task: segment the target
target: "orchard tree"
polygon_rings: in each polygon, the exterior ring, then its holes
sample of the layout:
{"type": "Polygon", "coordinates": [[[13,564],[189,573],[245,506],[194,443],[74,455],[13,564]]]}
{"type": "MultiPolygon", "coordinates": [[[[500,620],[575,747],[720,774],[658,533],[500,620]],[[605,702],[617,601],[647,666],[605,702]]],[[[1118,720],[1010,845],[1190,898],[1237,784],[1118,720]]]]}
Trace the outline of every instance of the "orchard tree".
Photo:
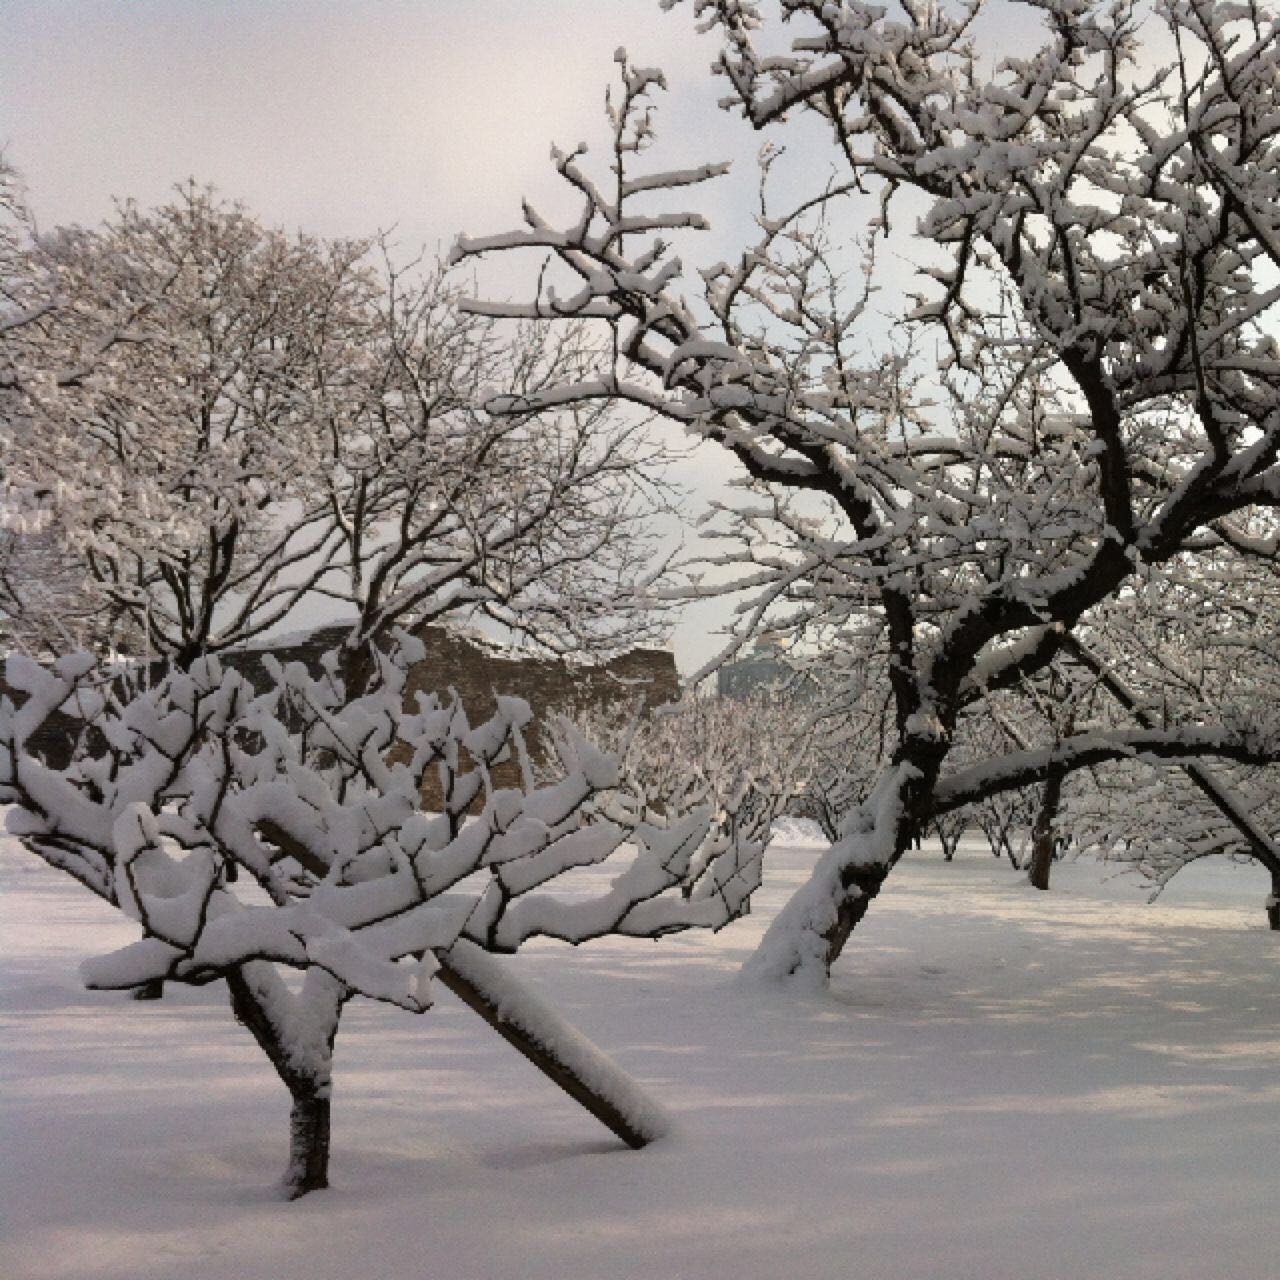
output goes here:
{"type": "MultiPolygon", "coordinates": [[[[624,795],[643,797],[645,810],[633,816],[662,827],[680,819],[691,807],[704,806],[732,821],[748,820],[766,832],[777,817],[796,812],[803,804],[814,763],[809,709],[782,690],[761,690],[741,699],[694,694],[666,707],[624,718],[620,704],[573,714],[561,723],[561,733],[579,734],[613,752],[619,758],[624,795]]],[[[703,868],[696,862],[690,865],[684,888],[691,893],[703,868]]]]}
{"type": "Polygon", "coordinates": [[[53,268],[39,246],[17,172],[0,156],[0,466],[0,635],[9,646],[47,648],[53,636],[65,648],[81,647],[88,634],[97,628],[103,601],[84,588],[84,576],[50,522],[40,496],[15,484],[12,472],[12,440],[21,434],[31,412],[31,395],[37,391],[40,363],[35,354],[46,338],[51,308],[49,283],[53,268]]]}
{"type": "Polygon", "coordinates": [[[667,615],[647,589],[658,562],[651,518],[671,502],[662,474],[668,451],[649,440],[644,417],[619,415],[605,404],[589,404],[548,412],[535,403],[542,390],[587,369],[593,354],[580,327],[554,333],[530,325],[510,337],[493,321],[461,312],[457,287],[439,264],[414,276],[388,264],[370,335],[368,370],[357,386],[326,387],[321,408],[326,510],[342,543],[337,560],[342,575],[325,588],[351,608],[356,619],[343,651],[348,685],[355,688],[370,672],[372,648],[394,628],[463,614],[487,616],[507,632],[557,654],[605,652],[659,638],[667,615]],[[510,412],[494,416],[482,406],[496,387],[509,397],[510,412]]]}
{"type": "MultiPolygon", "coordinates": [[[[1094,677],[1110,711],[1109,721],[1149,727],[1209,717],[1266,732],[1274,717],[1280,691],[1280,609],[1274,533],[1259,521],[1231,547],[1218,547],[1185,560],[1144,590],[1140,611],[1133,596],[1123,595],[1094,616],[1090,628],[1070,638],[1069,661],[1094,677]]],[[[1275,769],[1190,760],[1176,768],[1126,760],[1096,771],[1094,785],[1076,787],[1066,806],[1072,829],[1082,843],[1136,866],[1159,891],[1189,862],[1218,854],[1257,861],[1272,880],[1266,911],[1270,928],[1280,929],[1280,793],[1275,769]]]]}
{"type": "MultiPolygon", "coordinates": [[[[154,211],[127,203],[101,228],[65,228],[16,247],[39,314],[8,362],[21,376],[23,413],[6,431],[6,472],[12,490],[38,496],[51,546],[96,605],[100,639],[186,667],[199,656],[227,651],[287,622],[304,600],[327,599],[354,620],[344,659],[352,688],[373,672],[371,649],[394,629],[461,613],[487,613],[514,631],[554,649],[625,645],[660,625],[642,594],[652,549],[645,518],[667,498],[659,479],[644,469],[662,457],[645,442],[643,424],[598,406],[489,415],[481,401],[498,391],[526,404],[543,387],[577,376],[585,358],[580,333],[498,335],[493,322],[458,312],[456,286],[437,265],[395,266],[385,245],[286,235],[192,183],[154,211]]],[[[54,627],[43,649],[66,650],[54,627]]],[[[24,557],[14,553],[16,583],[24,557]]]]}
{"type": "Polygon", "coordinates": [[[863,643],[832,645],[829,649],[818,642],[816,654],[797,655],[793,660],[807,691],[805,736],[809,767],[797,810],[817,823],[829,841],[838,841],[844,824],[864,802],[887,759],[891,741],[892,710],[884,681],[886,655],[863,643]]]}
{"type": "MultiPolygon", "coordinates": [[[[1083,664],[1066,662],[1061,656],[1039,673],[1024,680],[1018,691],[993,699],[990,706],[977,708],[966,727],[972,732],[975,720],[988,713],[995,729],[1009,745],[1023,751],[1042,745],[1054,748],[1082,730],[1117,727],[1114,717],[1101,724],[1095,710],[1102,696],[1098,674],[1083,664]]],[[[1005,851],[1014,867],[1025,865],[1029,883],[1038,890],[1049,890],[1052,865],[1072,838],[1063,797],[1073,782],[1068,769],[1051,768],[1042,785],[1014,793],[995,793],[973,807],[980,812],[997,856],[1005,851]],[[1015,848],[1014,841],[1025,841],[1025,853],[1015,848]]],[[[979,730],[979,742],[961,744],[967,759],[974,764],[999,752],[984,748],[979,730]]]]}
{"type": "Polygon", "coordinates": [[[40,288],[44,265],[38,252],[31,215],[27,206],[19,174],[4,157],[0,154],[0,425],[9,426],[21,411],[23,354],[26,343],[36,331],[47,310],[40,288]]]}
{"type": "Polygon", "coordinates": [[[493,959],[538,936],[577,944],[606,935],[649,937],[695,927],[719,928],[746,910],[758,880],[771,809],[746,786],[708,803],[666,809],[660,823],[646,818],[654,806],[613,757],[565,727],[555,777],[534,780],[520,735],[531,713],[519,699],[501,698],[491,720],[471,727],[458,700],[422,694],[406,706],[406,674],[422,647],[406,637],[380,664],[370,691],[348,697],[334,660],[322,677],[272,663],[273,686],[261,694],[210,657],[132,697],[87,655],[68,656],[47,669],[23,657],[9,658],[7,678],[16,700],[0,699],[0,801],[13,805],[8,826],[29,848],[141,925],[141,939],[83,966],[89,987],[121,990],[157,980],[202,984],[225,979],[234,1016],[247,1027],[287,1087],[292,1098],[290,1156],[283,1186],[292,1198],[327,1185],[333,1047],[344,1005],[358,995],[421,1014],[431,1005],[437,979],[465,1001],[542,1070],[633,1148],[662,1132],[663,1116],[625,1075],[493,959]],[[29,740],[59,707],[81,725],[79,748],[67,768],[54,768],[29,749],[29,740]],[[524,764],[519,786],[496,787],[491,767],[513,756],[524,764]],[[427,774],[437,775],[444,803],[439,813],[423,812],[421,797],[427,774]],[[592,870],[589,887],[558,894],[560,876],[592,870]],[[282,969],[303,975],[296,991],[283,980],[282,969]]]}
{"type": "Polygon", "coordinates": [[[904,0],[893,12],[854,0],[690,0],[704,30],[718,36],[726,107],[767,136],[758,239],[736,258],[687,274],[670,241],[708,222],[692,205],[724,165],[645,168],[662,74],[621,60],[622,91],[611,98],[611,171],[595,171],[581,148],[554,158],[582,205],[572,225],[557,226],[526,205],[523,229],[458,244],[457,256],[534,251],[547,257],[538,296],[525,304],[475,303],[480,312],[563,323],[588,318],[611,330],[614,360],[538,396],[546,407],[606,399],[635,402],[728,449],[755,484],[760,500],[742,519],[745,558],[741,586],[794,627],[876,629],[887,652],[895,738],[885,768],[829,853],[776,919],[750,967],[760,978],[821,982],[911,840],[940,812],[1124,755],[1270,760],[1276,743],[1271,731],[1201,720],[1144,728],[1092,729],[966,767],[950,760],[959,718],[1051,664],[1092,610],[1186,554],[1231,542],[1280,501],[1280,363],[1274,330],[1280,307],[1280,18],[1262,7],[1215,0],[1160,0],[1154,5],[1048,0],[998,6],[1043,24],[1036,47],[986,60],[969,33],[981,9],[904,0]],[[812,161],[786,170],[778,148],[794,130],[804,148],[825,136],[833,168],[812,161]],[[900,254],[918,265],[916,295],[897,301],[881,263],[900,254]],[[786,173],[786,206],[774,200],[769,173],[786,173]]]}
{"type": "MultiPolygon", "coordinates": [[[[374,694],[393,629],[483,612],[534,642],[558,650],[623,647],[662,625],[644,591],[651,574],[647,517],[667,499],[664,486],[644,468],[661,460],[634,415],[624,420],[599,407],[489,415],[480,405],[495,389],[520,399],[579,370],[584,357],[580,333],[500,335],[494,322],[458,313],[454,285],[437,267],[397,269],[369,243],[285,236],[191,183],[156,211],[126,203],[104,227],[14,237],[12,260],[28,277],[30,303],[3,336],[7,391],[21,410],[5,418],[5,467],[9,492],[34,509],[36,525],[11,528],[1,567],[15,587],[14,637],[39,654],[65,652],[91,638],[99,648],[124,647],[181,672],[286,622],[302,602],[326,597],[354,618],[334,677],[346,691],[374,694]]],[[[503,999],[478,977],[469,983],[473,1004],[492,1011],[503,999]]],[[[536,1034],[504,1030],[535,1058],[536,1034]]],[[[90,733],[82,750],[101,751],[102,739],[90,733]]],[[[158,974],[135,990],[158,994],[158,974]]]]}
{"type": "Polygon", "coordinates": [[[311,424],[305,393],[319,336],[349,342],[366,285],[357,268],[363,245],[332,245],[267,231],[242,210],[221,205],[193,184],[181,189],[177,201],[152,213],[127,203],[100,229],[64,228],[40,238],[36,248],[47,265],[42,340],[29,351],[28,414],[7,443],[10,480],[44,496],[65,545],[106,603],[106,641],[122,617],[150,652],[186,666],[200,654],[246,638],[252,615],[270,625],[326,568],[326,531],[315,510],[299,506],[282,521],[283,508],[296,497],[311,424]],[[294,585],[281,582],[288,569],[310,565],[294,585]]]}
{"type": "Polygon", "coordinates": [[[1268,928],[1280,930],[1280,879],[1276,872],[1280,850],[1274,835],[1280,828],[1280,792],[1275,767],[1220,766],[1177,767],[1126,761],[1099,768],[1090,787],[1084,787],[1064,805],[1078,849],[1134,869],[1151,887],[1151,900],[1159,896],[1178,873],[1200,859],[1222,856],[1238,862],[1254,861],[1268,871],[1271,887],[1263,902],[1268,928]]]}

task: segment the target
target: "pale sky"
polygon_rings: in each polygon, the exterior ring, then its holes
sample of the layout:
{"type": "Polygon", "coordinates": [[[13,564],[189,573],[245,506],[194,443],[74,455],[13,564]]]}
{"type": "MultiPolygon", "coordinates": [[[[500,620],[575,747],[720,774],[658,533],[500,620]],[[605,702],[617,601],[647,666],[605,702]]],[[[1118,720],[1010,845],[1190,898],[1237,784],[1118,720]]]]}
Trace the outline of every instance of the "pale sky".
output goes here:
{"type": "MultiPolygon", "coordinates": [[[[724,86],[706,73],[717,47],[713,37],[696,37],[689,4],[664,14],[656,0],[0,0],[0,145],[26,179],[30,203],[41,225],[98,221],[109,213],[113,195],[160,204],[175,183],[191,176],[244,203],[266,222],[329,236],[366,234],[391,227],[407,253],[423,246],[445,252],[459,233],[480,234],[514,228],[525,195],[550,214],[573,209],[548,161],[549,147],[604,142],[603,92],[614,76],[613,51],[624,44],[636,64],[663,66],[672,85],[659,115],[663,162],[677,164],[736,157],[738,174],[698,203],[716,226],[705,251],[708,262],[746,241],[757,136],[714,106],[724,86]]],[[[699,608],[676,634],[680,666],[690,671],[713,653],[720,606],[699,608]]],[[[710,492],[733,468],[725,455],[707,445],[683,476],[700,493],[710,492]]],[[[522,294],[526,286],[507,276],[481,279],[486,292],[522,294]]],[[[805,157],[806,138],[791,136],[792,164],[805,157]]]]}
{"type": "Polygon", "coordinates": [[[716,141],[741,150],[745,132],[715,110],[716,87],[704,71],[715,50],[711,38],[696,40],[687,8],[664,15],[655,0],[0,0],[0,141],[27,179],[34,208],[45,224],[103,217],[113,195],[129,195],[148,205],[163,200],[173,183],[192,175],[239,199],[269,222],[330,234],[361,234],[392,224],[406,243],[448,246],[459,231],[482,232],[514,224],[522,194],[554,201],[559,188],[547,160],[549,145],[604,140],[603,91],[614,77],[613,51],[625,44],[635,62],[663,65],[671,77],[669,142],[674,144],[694,117],[699,131],[691,158],[716,141]]]}

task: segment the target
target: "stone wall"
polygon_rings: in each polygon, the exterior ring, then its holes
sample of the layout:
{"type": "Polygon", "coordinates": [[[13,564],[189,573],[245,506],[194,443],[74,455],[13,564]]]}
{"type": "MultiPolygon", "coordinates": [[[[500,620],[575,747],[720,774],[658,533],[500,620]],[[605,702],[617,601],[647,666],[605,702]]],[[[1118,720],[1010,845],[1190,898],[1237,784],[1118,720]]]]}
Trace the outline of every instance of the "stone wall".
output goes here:
{"type": "MultiPolygon", "coordinates": [[[[615,710],[621,716],[628,715],[639,701],[647,710],[679,698],[680,690],[673,654],[659,650],[631,650],[602,665],[588,665],[497,651],[466,636],[437,627],[427,627],[418,633],[427,651],[425,660],[410,670],[409,690],[445,693],[456,689],[472,725],[481,723],[495,712],[497,695],[515,695],[528,702],[535,718],[526,735],[526,745],[535,764],[546,762],[551,755],[547,733],[552,715],[573,710],[615,710]]],[[[518,785],[518,768],[513,761],[493,771],[497,786],[518,785]]],[[[423,804],[428,810],[439,807],[441,795],[433,779],[424,787],[423,804]]]]}
{"type": "MultiPolygon", "coordinates": [[[[681,696],[673,654],[663,650],[635,649],[599,665],[572,663],[559,659],[519,655],[446,628],[426,626],[419,631],[427,656],[410,671],[409,690],[447,693],[456,689],[472,723],[476,725],[494,713],[497,695],[518,695],[530,704],[535,720],[526,742],[535,761],[547,759],[545,727],[551,715],[573,709],[614,709],[626,716],[638,701],[648,710],[681,696]]],[[[268,679],[263,657],[270,653],[282,662],[302,661],[312,672],[319,672],[322,656],[340,646],[348,631],[342,625],[318,629],[303,640],[279,647],[229,652],[221,656],[225,664],[241,672],[255,688],[264,689],[268,679]]],[[[71,748],[71,720],[58,716],[48,723],[36,743],[39,754],[56,767],[64,764],[71,748]]],[[[514,772],[500,770],[496,779],[501,786],[516,782],[514,772]]],[[[424,803],[433,808],[440,795],[424,794],[424,803]]],[[[0,693],[8,692],[0,679],[0,693]]]]}

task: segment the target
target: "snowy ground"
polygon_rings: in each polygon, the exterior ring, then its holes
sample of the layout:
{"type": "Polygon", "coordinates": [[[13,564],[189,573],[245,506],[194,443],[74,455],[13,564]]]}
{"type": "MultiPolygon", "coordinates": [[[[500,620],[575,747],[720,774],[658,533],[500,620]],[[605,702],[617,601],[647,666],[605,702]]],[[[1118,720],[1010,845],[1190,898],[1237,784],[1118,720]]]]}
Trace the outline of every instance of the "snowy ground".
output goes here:
{"type": "Polygon", "coordinates": [[[160,1005],[139,1005],[79,988],[76,962],[130,937],[129,927],[84,892],[9,845],[0,849],[0,1274],[7,1280],[852,1280],[1137,1280],[1268,1280],[1277,1274],[1280,1143],[1280,936],[1264,931],[1265,877],[1226,865],[1193,869],[1154,907],[1131,881],[1089,863],[1056,868],[1056,891],[1040,895],[975,845],[950,866],[928,850],[903,864],[853,940],[828,999],[745,994],[727,984],[773,910],[817,853],[799,842],[771,852],[771,874],[756,915],[716,936],[531,949],[512,962],[676,1113],[678,1134],[638,1154],[623,1149],[446,994],[424,1019],[364,1004],[349,1011],[338,1046],[332,1189],[289,1206],[270,1195],[284,1157],[285,1093],[216,990],[176,990],[160,1005]]]}

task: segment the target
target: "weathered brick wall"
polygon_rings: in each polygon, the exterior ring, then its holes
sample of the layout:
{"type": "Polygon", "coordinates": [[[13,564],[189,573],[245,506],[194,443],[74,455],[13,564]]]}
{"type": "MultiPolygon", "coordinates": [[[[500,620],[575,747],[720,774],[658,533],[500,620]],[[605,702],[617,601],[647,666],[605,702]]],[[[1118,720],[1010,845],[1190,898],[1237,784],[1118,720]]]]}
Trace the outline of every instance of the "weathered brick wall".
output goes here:
{"type": "MultiPolygon", "coordinates": [[[[589,665],[531,656],[518,656],[441,627],[423,627],[419,633],[427,655],[410,673],[409,691],[448,692],[456,689],[473,725],[487,719],[496,708],[496,695],[515,695],[529,702],[535,720],[526,742],[535,760],[544,760],[548,753],[545,726],[552,715],[572,709],[614,709],[625,716],[637,702],[649,709],[680,697],[680,687],[673,654],[660,650],[634,649],[602,665],[589,665]]],[[[348,631],[344,626],[320,628],[301,641],[281,648],[239,651],[222,655],[223,662],[241,672],[256,689],[264,688],[268,678],[263,658],[268,652],[283,662],[302,661],[312,672],[319,672],[322,656],[340,646],[348,631]]],[[[45,727],[36,748],[54,766],[64,764],[71,748],[70,720],[59,716],[45,727]]],[[[518,780],[511,765],[496,772],[498,785],[512,785],[518,780]]],[[[439,803],[439,789],[424,794],[424,804],[431,808],[439,803]]],[[[0,679],[0,693],[8,692],[0,679]]]]}
{"type": "Polygon", "coordinates": [[[624,710],[639,701],[648,709],[679,697],[679,685],[672,654],[655,650],[633,650],[604,665],[575,664],[556,659],[514,655],[492,649],[465,636],[432,626],[419,632],[427,652],[426,660],[412,668],[409,689],[444,693],[455,688],[474,724],[493,713],[496,695],[516,695],[528,701],[537,721],[574,706],[595,708],[612,705],[624,710]]]}
{"type": "MultiPolygon", "coordinates": [[[[529,703],[537,723],[572,708],[601,708],[615,705],[622,714],[639,701],[647,710],[680,697],[680,687],[673,655],[667,651],[639,649],[629,651],[602,665],[575,663],[553,658],[519,655],[447,628],[427,625],[417,632],[427,654],[410,672],[409,693],[457,691],[473,725],[493,714],[497,695],[516,695],[529,703]]],[[[318,629],[303,641],[284,648],[265,650],[283,662],[302,661],[311,671],[318,671],[322,657],[339,646],[347,633],[343,626],[318,629]]],[[[267,677],[261,651],[242,651],[224,657],[257,688],[265,687],[267,677]]]]}
{"type": "MultiPolygon", "coordinates": [[[[535,718],[526,735],[526,745],[534,762],[545,762],[551,755],[547,733],[552,715],[576,710],[615,708],[620,715],[627,715],[639,700],[647,710],[678,698],[680,691],[673,655],[659,650],[632,650],[603,665],[574,664],[552,658],[518,657],[498,652],[457,633],[434,627],[419,632],[428,656],[410,672],[409,691],[446,692],[456,690],[472,724],[481,723],[495,712],[497,695],[515,695],[528,702],[535,718]]],[[[499,786],[515,786],[521,781],[514,761],[494,769],[494,783],[499,786]]],[[[439,786],[432,778],[423,790],[424,808],[435,809],[442,802],[439,786]]]]}

